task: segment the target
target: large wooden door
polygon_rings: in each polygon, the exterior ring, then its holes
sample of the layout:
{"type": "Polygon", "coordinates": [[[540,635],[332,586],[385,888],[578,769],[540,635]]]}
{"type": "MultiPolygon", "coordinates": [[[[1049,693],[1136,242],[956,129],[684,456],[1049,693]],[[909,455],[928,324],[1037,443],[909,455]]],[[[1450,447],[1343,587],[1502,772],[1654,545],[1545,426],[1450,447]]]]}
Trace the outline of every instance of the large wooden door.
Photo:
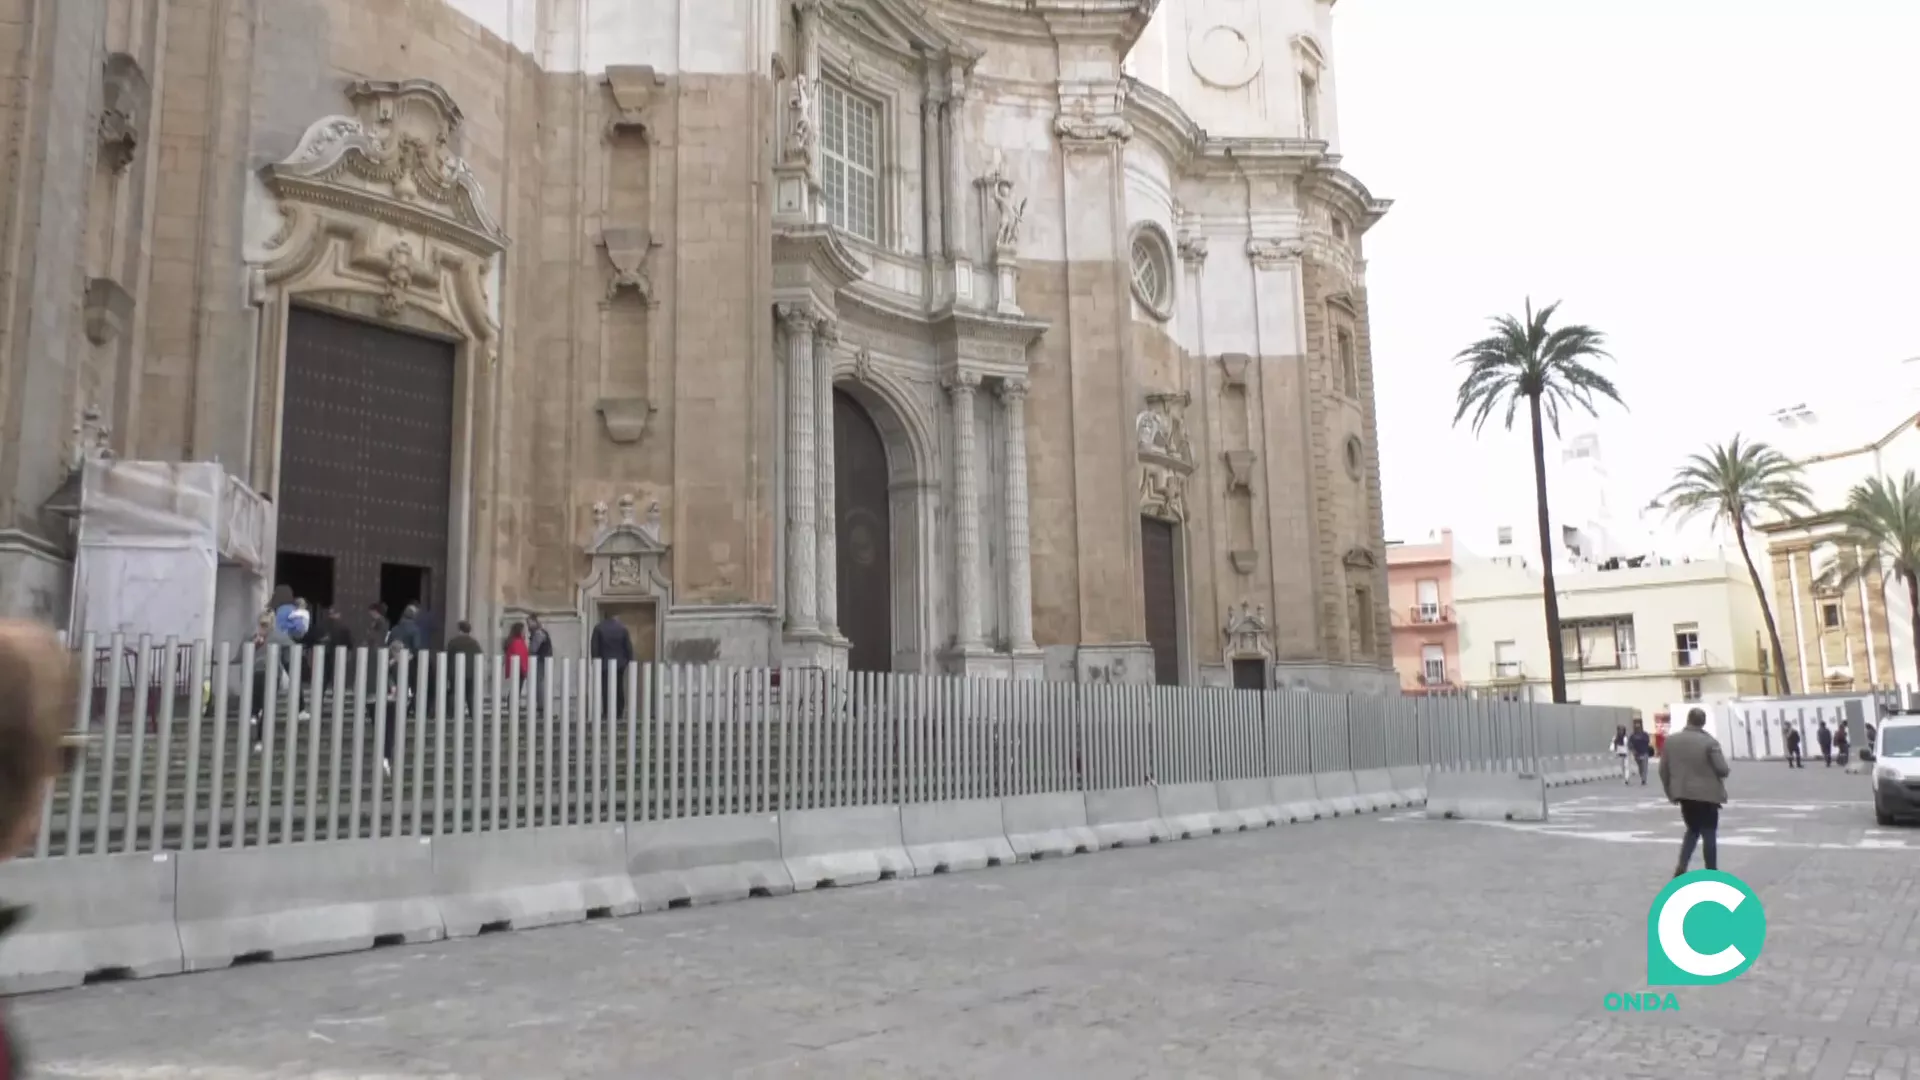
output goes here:
{"type": "Polygon", "coordinates": [[[1147,638],[1153,652],[1156,684],[1177,686],[1180,680],[1175,528],[1173,524],[1159,519],[1142,517],[1141,524],[1143,583],[1147,638]]]}
{"type": "Polygon", "coordinates": [[[880,432],[865,409],[846,393],[834,392],[837,576],[837,609],[839,630],[850,642],[849,669],[859,671],[891,671],[892,662],[891,526],[888,458],[880,432]]]}
{"type": "Polygon", "coordinates": [[[330,566],[333,604],[354,624],[370,602],[425,600],[437,611],[445,610],[451,505],[455,364],[451,344],[297,307],[290,312],[283,411],[277,543],[281,553],[330,566]],[[395,589],[420,593],[401,598],[395,589]]]}

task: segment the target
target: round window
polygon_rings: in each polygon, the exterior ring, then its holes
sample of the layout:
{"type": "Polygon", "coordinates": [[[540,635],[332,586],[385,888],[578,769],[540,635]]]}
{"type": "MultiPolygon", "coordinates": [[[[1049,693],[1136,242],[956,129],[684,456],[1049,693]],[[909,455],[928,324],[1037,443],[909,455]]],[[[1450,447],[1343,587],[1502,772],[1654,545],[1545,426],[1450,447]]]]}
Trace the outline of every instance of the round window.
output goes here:
{"type": "Polygon", "coordinates": [[[1171,317],[1173,296],[1173,260],[1164,233],[1153,224],[1142,224],[1134,229],[1130,248],[1131,284],[1133,296],[1155,318],[1163,321],[1171,317]]]}
{"type": "Polygon", "coordinates": [[[1349,436],[1345,445],[1345,454],[1347,471],[1352,478],[1357,480],[1362,477],[1364,447],[1358,436],[1349,436]]]}

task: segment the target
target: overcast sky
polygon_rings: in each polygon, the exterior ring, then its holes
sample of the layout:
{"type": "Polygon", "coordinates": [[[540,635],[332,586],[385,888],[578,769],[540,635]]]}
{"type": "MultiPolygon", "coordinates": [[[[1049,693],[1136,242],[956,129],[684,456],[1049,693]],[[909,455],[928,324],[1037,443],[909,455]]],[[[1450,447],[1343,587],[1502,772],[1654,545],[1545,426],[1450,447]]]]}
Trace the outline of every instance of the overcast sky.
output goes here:
{"type": "Polygon", "coordinates": [[[1531,473],[1524,432],[1453,430],[1454,352],[1481,335],[1487,316],[1558,298],[1565,316],[1606,331],[1618,361],[1609,367],[1631,411],[1606,410],[1598,423],[1620,510],[1645,504],[1684,455],[1736,431],[1766,436],[1765,414],[1784,405],[1888,387],[1897,362],[1920,354],[1920,0],[1340,0],[1334,27],[1342,145],[1347,168],[1395,207],[1366,240],[1388,539],[1417,539],[1442,526],[1484,551],[1499,524],[1517,524],[1531,540],[1531,473]]]}

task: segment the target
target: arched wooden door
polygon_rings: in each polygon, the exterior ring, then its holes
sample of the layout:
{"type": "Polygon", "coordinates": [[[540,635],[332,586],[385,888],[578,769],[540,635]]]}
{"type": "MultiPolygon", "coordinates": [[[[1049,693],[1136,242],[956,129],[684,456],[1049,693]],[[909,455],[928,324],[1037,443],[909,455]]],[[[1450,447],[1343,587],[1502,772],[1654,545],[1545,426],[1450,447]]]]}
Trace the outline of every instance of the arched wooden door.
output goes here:
{"type": "Polygon", "coordinates": [[[884,672],[892,669],[892,579],[889,466],[885,444],[875,423],[864,407],[845,392],[834,392],[838,629],[850,642],[849,669],[884,672]]]}

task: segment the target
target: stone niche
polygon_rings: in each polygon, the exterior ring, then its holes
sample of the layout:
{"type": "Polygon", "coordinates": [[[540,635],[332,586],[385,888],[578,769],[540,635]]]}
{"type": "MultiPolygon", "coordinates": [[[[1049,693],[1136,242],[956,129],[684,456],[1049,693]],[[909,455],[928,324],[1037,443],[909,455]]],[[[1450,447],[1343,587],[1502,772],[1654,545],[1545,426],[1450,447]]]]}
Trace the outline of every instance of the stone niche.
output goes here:
{"type": "Polygon", "coordinates": [[[580,608],[584,636],[591,634],[591,627],[610,614],[626,626],[633,639],[636,657],[643,662],[664,659],[664,620],[672,605],[672,585],[662,567],[670,548],[663,540],[659,503],[650,503],[643,518],[636,521],[636,500],[631,494],[619,498],[617,518],[612,518],[604,501],[593,506],[595,534],[583,550],[590,563],[589,574],[580,584],[580,608]]]}

